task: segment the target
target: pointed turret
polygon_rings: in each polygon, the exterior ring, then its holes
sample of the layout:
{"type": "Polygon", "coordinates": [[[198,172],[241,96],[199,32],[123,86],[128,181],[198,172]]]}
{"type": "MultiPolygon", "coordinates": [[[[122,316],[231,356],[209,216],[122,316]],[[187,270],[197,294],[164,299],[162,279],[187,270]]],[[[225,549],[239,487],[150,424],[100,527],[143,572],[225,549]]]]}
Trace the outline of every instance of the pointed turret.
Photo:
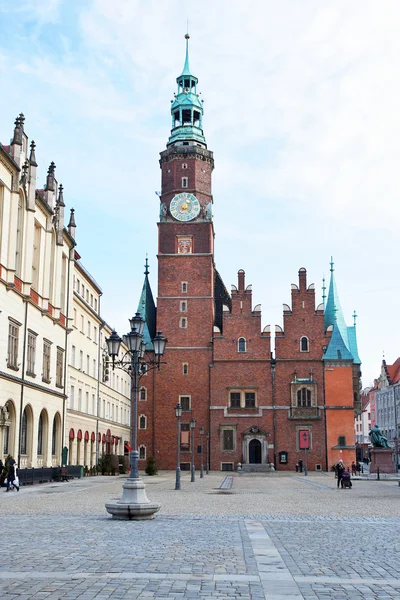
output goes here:
{"type": "Polygon", "coordinates": [[[339,355],[344,360],[353,360],[354,364],[362,364],[358,355],[355,320],[353,326],[349,327],[346,324],[340,302],[334,275],[334,263],[331,257],[330,269],[331,275],[329,289],[324,316],[324,325],[327,330],[329,326],[333,326],[333,330],[327,351],[324,356],[324,360],[337,360],[339,355]]]}
{"type": "Polygon", "coordinates": [[[149,271],[148,259],[146,257],[145,270],[145,278],[139,302],[137,311],[145,320],[145,324],[143,334],[143,340],[146,345],[146,350],[152,350],[154,349],[152,341],[156,334],[156,308],[148,277],[149,271]]]}
{"type": "Polygon", "coordinates": [[[71,207],[70,214],[70,219],[67,228],[68,228],[68,232],[75,241],[75,239],[76,226],[74,214],[75,210],[72,208],[71,207]]]}
{"type": "Polygon", "coordinates": [[[32,167],[36,167],[38,166],[36,160],[35,153],[35,149],[36,145],[33,139],[30,145],[31,152],[30,153],[29,162],[31,166],[32,167]]]}
{"type": "Polygon", "coordinates": [[[190,38],[189,34],[186,34],[186,53],[184,66],[181,75],[176,79],[178,86],[177,92],[171,105],[172,123],[171,135],[168,142],[167,146],[176,145],[182,145],[182,143],[199,143],[206,148],[206,141],[204,137],[202,128],[203,108],[203,102],[197,92],[197,87],[198,79],[191,72],[189,64],[189,48],[188,43],[190,38]]]}

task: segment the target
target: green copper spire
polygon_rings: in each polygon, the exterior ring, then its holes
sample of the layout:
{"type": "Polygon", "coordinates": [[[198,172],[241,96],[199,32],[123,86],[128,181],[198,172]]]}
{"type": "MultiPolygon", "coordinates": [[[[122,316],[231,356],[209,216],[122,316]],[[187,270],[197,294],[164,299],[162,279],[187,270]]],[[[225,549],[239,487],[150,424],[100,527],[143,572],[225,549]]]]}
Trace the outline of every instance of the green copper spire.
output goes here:
{"type": "Polygon", "coordinates": [[[206,141],[204,137],[202,128],[203,108],[203,102],[197,92],[197,87],[198,79],[191,73],[189,63],[189,48],[188,43],[190,37],[188,33],[185,35],[186,43],[186,53],[184,67],[180,76],[176,79],[178,86],[177,93],[171,103],[172,127],[171,134],[167,146],[178,145],[200,144],[201,146],[206,147],[206,141]]]}

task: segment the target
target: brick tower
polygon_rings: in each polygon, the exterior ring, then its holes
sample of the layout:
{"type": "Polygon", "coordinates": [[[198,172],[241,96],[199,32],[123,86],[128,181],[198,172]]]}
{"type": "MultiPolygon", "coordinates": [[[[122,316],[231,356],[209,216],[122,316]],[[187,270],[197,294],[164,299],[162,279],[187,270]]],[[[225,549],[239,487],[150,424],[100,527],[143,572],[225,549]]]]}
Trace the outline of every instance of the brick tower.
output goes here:
{"type": "Polygon", "coordinates": [[[167,147],[161,154],[160,164],[162,174],[158,252],[158,274],[157,329],[162,330],[169,339],[165,356],[166,364],[157,376],[154,411],[157,416],[154,426],[155,458],[163,468],[174,468],[176,464],[176,420],[174,408],[179,401],[182,406],[182,468],[188,468],[191,460],[191,450],[189,440],[189,422],[194,417],[197,423],[196,440],[200,425],[207,427],[209,396],[208,366],[211,358],[211,341],[215,316],[214,295],[215,272],[213,252],[214,236],[212,209],[211,177],[214,164],[212,151],[208,151],[202,128],[203,103],[197,91],[198,80],[190,71],[188,48],[189,34],[186,38],[186,57],[183,71],[177,79],[177,91],[171,104],[172,128],[167,147]]]}

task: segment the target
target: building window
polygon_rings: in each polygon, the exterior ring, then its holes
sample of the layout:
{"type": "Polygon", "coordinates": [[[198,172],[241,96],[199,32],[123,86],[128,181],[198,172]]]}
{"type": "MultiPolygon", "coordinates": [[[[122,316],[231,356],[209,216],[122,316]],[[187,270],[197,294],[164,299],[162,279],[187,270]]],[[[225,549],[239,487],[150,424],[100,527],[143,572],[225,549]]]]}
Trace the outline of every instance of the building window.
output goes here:
{"type": "Polygon", "coordinates": [[[246,352],[246,339],[242,337],[238,339],[238,352],[246,352]]]}
{"type": "Polygon", "coordinates": [[[187,169],[188,167],[189,166],[185,163],[182,164],[182,169],[187,169]]]}
{"type": "Polygon", "coordinates": [[[139,448],[139,459],[141,460],[145,460],[146,458],[146,447],[142,445],[139,448]]]}
{"type": "Polygon", "coordinates": [[[182,366],[183,373],[184,375],[188,375],[188,363],[183,363],[182,366]]]}
{"type": "Polygon", "coordinates": [[[182,289],[182,293],[187,293],[187,289],[188,285],[187,282],[183,282],[181,283],[182,289]]]}
{"type": "Polygon", "coordinates": [[[189,423],[182,423],[181,426],[181,450],[184,451],[189,451],[190,449],[190,427],[189,423]]]}
{"type": "Polygon", "coordinates": [[[222,429],[222,450],[225,451],[233,451],[235,448],[235,432],[233,428],[225,428],[227,429],[222,429]]]}
{"type": "Polygon", "coordinates": [[[50,383],[50,378],[51,356],[51,342],[44,340],[43,343],[43,366],[42,381],[46,383],[50,383]]]}
{"type": "Polygon", "coordinates": [[[26,456],[27,452],[27,415],[26,408],[23,413],[22,419],[21,434],[21,454],[26,456]]]}
{"type": "Polygon", "coordinates": [[[240,400],[241,396],[240,392],[231,392],[230,395],[230,407],[233,408],[240,408],[240,400]]]}
{"type": "Polygon", "coordinates": [[[43,453],[43,419],[42,414],[40,414],[38,424],[38,438],[37,449],[37,453],[40,457],[43,453]]]}
{"type": "Polygon", "coordinates": [[[16,275],[21,278],[22,264],[22,256],[23,238],[24,216],[24,200],[21,193],[18,200],[17,226],[16,237],[16,246],[15,263],[16,275]]]}
{"type": "Polygon", "coordinates": [[[79,370],[83,371],[83,352],[81,349],[80,353],[79,362],[79,370]]]}
{"type": "Polygon", "coordinates": [[[309,341],[307,337],[306,336],[302,336],[300,340],[300,351],[303,352],[309,352],[309,341]]]}
{"type": "Polygon", "coordinates": [[[86,372],[89,376],[90,372],[90,355],[87,354],[86,359],[86,372]]]}
{"type": "Polygon", "coordinates": [[[96,344],[97,342],[97,327],[94,327],[93,330],[93,340],[96,344]]]}
{"type": "Polygon", "coordinates": [[[233,409],[243,409],[256,408],[256,392],[252,391],[240,390],[229,391],[229,407],[233,409]]]}
{"type": "Polygon", "coordinates": [[[90,294],[90,306],[93,307],[93,294],[90,294]]]}
{"type": "Polygon", "coordinates": [[[255,393],[253,392],[245,392],[245,408],[255,408],[255,393]]]}
{"type": "Polygon", "coordinates": [[[143,429],[142,430],[146,429],[146,416],[142,415],[139,418],[139,429],[143,429]]]}
{"type": "Polygon", "coordinates": [[[82,390],[80,387],[78,390],[78,411],[81,412],[82,410],[82,390]]]}
{"type": "Polygon", "coordinates": [[[57,431],[57,423],[56,418],[55,416],[53,420],[52,437],[52,456],[54,456],[56,455],[56,451],[57,431]]]}
{"type": "Polygon", "coordinates": [[[346,446],[346,437],[344,436],[339,436],[338,439],[338,446],[346,446]]]}
{"type": "Polygon", "coordinates": [[[69,407],[72,411],[74,408],[74,394],[75,390],[74,386],[71,385],[70,390],[69,405],[69,407]]]}
{"type": "Polygon", "coordinates": [[[304,387],[301,387],[297,392],[297,406],[300,407],[311,407],[311,390],[304,387]]]}
{"type": "Polygon", "coordinates": [[[188,177],[182,177],[182,188],[187,188],[188,186],[188,177]]]}
{"type": "Polygon", "coordinates": [[[187,308],[187,303],[186,301],[182,301],[180,304],[180,311],[182,312],[186,312],[187,308]]]}
{"type": "Polygon", "coordinates": [[[95,298],[94,301],[94,306],[96,313],[97,311],[97,298],[95,298]]]}
{"type": "Polygon", "coordinates": [[[63,349],[59,348],[57,348],[56,365],[56,386],[58,387],[62,387],[63,385],[63,367],[64,353],[63,349]]]}
{"type": "Polygon", "coordinates": [[[181,406],[183,411],[190,411],[191,409],[191,397],[189,396],[179,396],[179,402],[181,406]]]}
{"type": "Polygon", "coordinates": [[[9,324],[8,349],[8,353],[7,366],[14,370],[18,370],[18,352],[19,330],[19,325],[14,322],[10,321],[9,324]]]}
{"type": "Polygon", "coordinates": [[[36,344],[36,340],[37,334],[28,330],[27,354],[27,374],[35,378],[35,366],[36,344]]]}
{"type": "Polygon", "coordinates": [[[88,415],[89,411],[89,393],[87,390],[85,393],[85,401],[86,399],[85,407],[85,411],[88,415]]]}
{"type": "Polygon", "coordinates": [[[84,300],[85,291],[85,287],[83,283],[82,284],[82,289],[81,287],[82,291],[82,294],[81,294],[84,300]]]}
{"type": "Polygon", "coordinates": [[[89,320],[88,319],[87,326],[87,335],[90,339],[91,337],[91,324],[89,320]]]}
{"type": "Polygon", "coordinates": [[[142,401],[146,401],[147,399],[147,389],[145,387],[141,387],[140,390],[139,399],[142,401]]]}
{"type": "Polygon", "coordinates": [[[35,221],[34,230],[33,257],[32,255],[32,289],[38,291],[39,287],[39,278],[40,256],[41,230],[40,225],[35,221]]]}
{"type": "Polygon", "coordinates": [[[186,317],[182,317],[180,320],[180,328],[187,328],[187,319],[186,317]]]}
{"type": "Polygon", "coordinates": [[[74,367],[75,367],[76,353],[76,347],[73,345],[72,344],[71,351],[71,366],[74,367]]]}

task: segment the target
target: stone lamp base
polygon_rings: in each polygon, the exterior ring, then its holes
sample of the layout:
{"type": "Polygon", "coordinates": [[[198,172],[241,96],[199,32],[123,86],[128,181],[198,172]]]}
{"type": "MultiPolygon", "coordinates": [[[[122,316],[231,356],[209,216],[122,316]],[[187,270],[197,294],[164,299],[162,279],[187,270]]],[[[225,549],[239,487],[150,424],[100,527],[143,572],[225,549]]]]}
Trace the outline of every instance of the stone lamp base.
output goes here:
{"type": "Polygon", "coordinates": [[[132,479],[128,478],[123,485],[123,492],[122,497],[118,502],[112,503],[108,503],[105,505],[107,512],[111,514],[114,519],[125,520],[146,520],[154,518],[154,514],[160,510],[161,505],[149,501],[145,491],[145,485],[140,478],[132,479]]]}

